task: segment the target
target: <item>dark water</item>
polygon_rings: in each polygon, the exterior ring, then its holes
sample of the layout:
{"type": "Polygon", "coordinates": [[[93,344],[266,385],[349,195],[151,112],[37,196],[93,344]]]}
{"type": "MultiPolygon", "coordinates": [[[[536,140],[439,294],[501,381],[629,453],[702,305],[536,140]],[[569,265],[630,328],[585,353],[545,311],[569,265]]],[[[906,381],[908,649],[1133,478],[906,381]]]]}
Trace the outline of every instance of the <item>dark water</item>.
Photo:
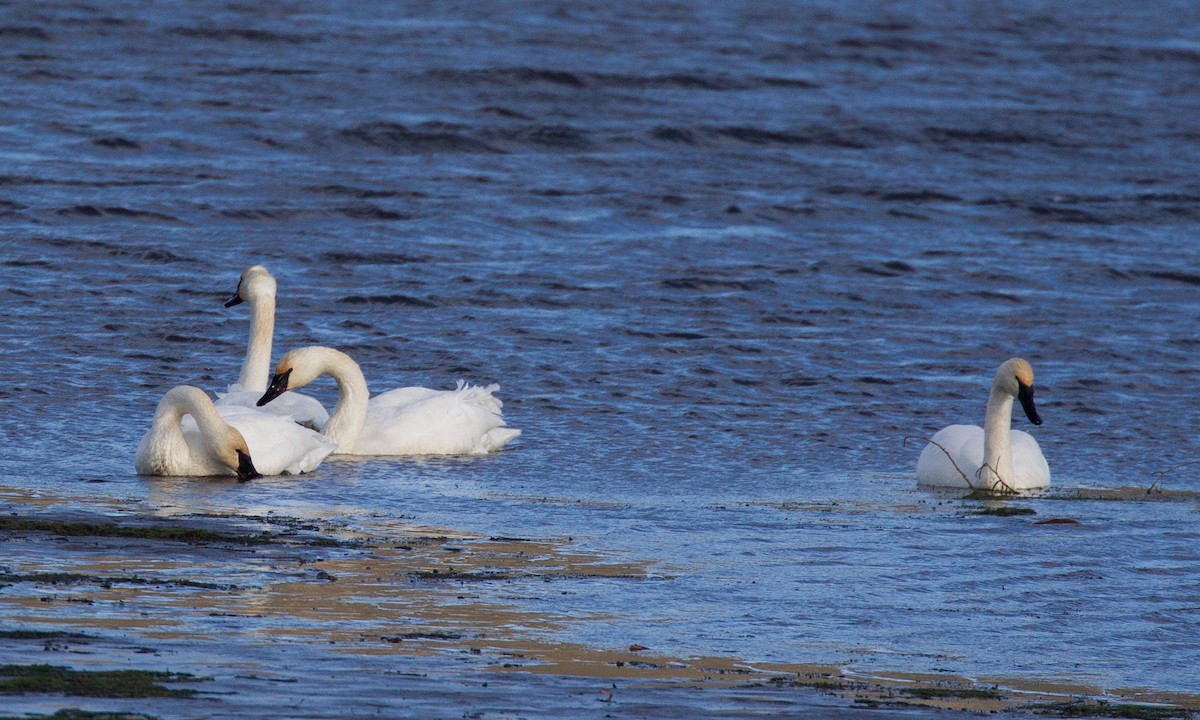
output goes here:
{"type": "Polygon", "coordinates": [[[1200,688],[1200,520],[1195,502],[1025,501],[1037,517],[972,517],[979,505],[914,489],[911,475],[920,447],[902,440],[954,422],[980,422],[993,368],[1015,354],[1033,362],[1044,423],[1037,431],[1057,488],[1199,487],[1195,462],[1200,298],[1200,8],[1189,2],[1068,7],[1026,0],[949,9],[940,3],[755,3],[754,9],[660,4],[386,3],[27,3],[0,5],[0,279],[4,484],[32,491],[113,499],[150,511],[231,511],[378,518],[511,536],[569,538],[581,548],[650,563],[663,581],[527,602],[569,619],[559,637],[610,648],[636,641],[664,652],[997,676],[1066,677],[1110,687],[1200,688]],[[526,433],[503,454],[478,460],[331,462],[311,477],[236,485],[159,483],[133,475],[132,452],[162,392],[184,382],[217,391],[236,379],[247,332],[246,313],[220,307],[245,265],[262,262],[280,281],[276,352],[313,342],[341,347],[359,360],[373,388],[500,381],[510,423],[526,433]],[[1080,524],[1034,525],[1059,516],[1080,524]]]}

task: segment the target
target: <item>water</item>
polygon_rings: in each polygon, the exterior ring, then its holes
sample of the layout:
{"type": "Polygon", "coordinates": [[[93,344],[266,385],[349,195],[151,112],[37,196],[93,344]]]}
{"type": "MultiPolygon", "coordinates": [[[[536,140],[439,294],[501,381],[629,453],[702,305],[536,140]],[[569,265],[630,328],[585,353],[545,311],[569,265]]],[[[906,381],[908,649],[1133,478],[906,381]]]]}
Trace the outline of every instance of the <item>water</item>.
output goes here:
{"type": "MultiPolygon", "coordinates": [[[[372,526],[401,521],[479,534],[561,539],[579,550],[646,565],[654,580],[525,597],[523,608],[563,619],[552,638],[613,648],[637,642],[663,652],[989,676],[1072,678],[1106,687],[1200,689],[1200,529],[1193,462],[1200,230],[1200,11],[1191,3],[1074,8],[1017,0],[958,11],[936,4],[770,4],[754,10],[680,5],[356,4],[35,3],[0,8],[0,222],[3,485],[105,511],[278,513],[372,526]],[[525,434],[502,454],[473,460],[330,461],[314,476],[235,484],[150,480],[132,474],[132,453],[162,392],[184,382],[216,391],[236,379],[248,324],[243,310],[221,308],[244,266],[261,261],[280,281],[276,351],[317,342],[345,349],[361,363],[372,388],[501,381],[506,417],[525,434]],[[1014,354],[1033,362],[1044,425],[1034,431],[1051,465],[1056,494],[1023,502],[1036,517],[975,517],[978,503],[916,489],[911,479],[920,445],[902,441],[952,422],[980,422],[993,369],[1014,354]],[[1168,502],[1063,500],[1077,490],[1149,486],[1176,492],[1168,502]]],[[[313,391],[331,403],[331,383],[313,391]]]]}

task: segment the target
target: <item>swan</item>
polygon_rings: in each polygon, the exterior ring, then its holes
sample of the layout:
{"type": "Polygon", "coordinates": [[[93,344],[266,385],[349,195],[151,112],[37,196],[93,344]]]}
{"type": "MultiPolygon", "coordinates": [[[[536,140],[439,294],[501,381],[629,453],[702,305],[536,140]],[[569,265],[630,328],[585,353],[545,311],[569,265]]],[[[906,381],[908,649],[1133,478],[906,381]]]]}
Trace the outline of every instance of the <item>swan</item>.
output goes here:
{"type": "Polygon", "coordinates": [[[1029,421],[1035,425],[1042,423],[1034,402],[1032,366],[1024,359],[1012,358],[1000,365],[994,378],[983,427],[971,425],[950,425],[937,432],[922,451],[917,464],[917,480],[920,485],[1012,491],[1042,488],[1051,485],[1048,465],[1036,440],[1029,434],[1020,430],[1010,430],[1013,399],[1018,399],[1029,421]]]}
{"type": "Polygon", "coordinates": [[[508,427],[501,415],[502,402],[492,394],[500,385],[484,387],[465,385],[461,380],[455,390],[441,391],[418,387],[400,388],[371,397],[364,377],[357,363],[346,354],[328,347],[310,346],[289,351],[280,360],[267,391],[258,402],[264,404],[293,388],[303,387],[323,374],[330,374],[338,384],[339,399],[322,433],[331,441],[337,443],[337,453],[363,455],[428,455],[483,454],[498,450],[522,432],[508,427]]]}
{"type": "MultiPolygon", "coordinates": [[[[252,408],[267,388],[275,317],[276,280],[263,265],[254,265],[242,272],[235,294],[225,303],[225,307],[232,307],[246,301],[251,305],[251,324],[248,346],[237,383],[229,386],[228,392],[218,395],[217,407],[240,406],[252,408]]],[[[263,407],[265,411],[289,418],[300,424],[319,430],[328,420],[328,413],[318,400],[309,396],[293,393],[277,402],[263,407]]]]}
{"type": "Polygon", "coordinates": [[[312,471],[337,447],[322,436],[283,417],[240,406],[217,407],[202,390],[190,386],[177,386],[164,395],[157,408],[151,428],[141,440],[135,458],[135,467],[141,475],[200,476],[236,474],[242,481],[266,475],[295,474],[312,471]]]}
{"type": "Polygon", "coordinates": [[[212,402],[202,390],[189,386],[178,386],[167,392],[158,404],[150,429],[140,441],[135,458],[135,468],[139,474],[161,476],[206,476],[235,474],[241,482],[262,476],[253,463],[247,442],[240,432],[222,419],[212,402]],[[186,414],[195,419],[196,432],[184,433],[181,422],[186,414]]]}

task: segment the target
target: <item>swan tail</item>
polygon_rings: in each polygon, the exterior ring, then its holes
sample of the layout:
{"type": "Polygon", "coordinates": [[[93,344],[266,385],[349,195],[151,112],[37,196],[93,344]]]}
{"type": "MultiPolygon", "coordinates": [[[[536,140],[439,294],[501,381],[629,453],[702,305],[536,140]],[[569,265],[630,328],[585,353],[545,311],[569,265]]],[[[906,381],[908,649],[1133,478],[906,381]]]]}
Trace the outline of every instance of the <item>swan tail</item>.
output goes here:
{"type": "Polygon", "coordinates": [[[497,427],[487,432],[480,438],[479,447],[481,453],[488,453],[500,450],[509,442],[517,437],[522,433],[520,429],[501,427],[497,427]]]}
{"type": "Polygon", "coordinates": [[[338,447],[337,443],[322,440],[302,456],[298,458],[286,468],[286,474],[301,474],[313,471],[322,463],[324,459],[335,451],[338,447]]]}
{"type": "Polygon", "coordinates": [[[486,386],[470,385],[459,379],[457,386],[460,400],[464,403],[476,406],[494,415],[498,424],[481,435],[477,443],[475,453],[484,454],[498,451],[521,434],[521,430],[505,427],[502,415],[503,402],[493,394],[500,390],[499,383],[493,383],[486,386]]]}
{"type": "Polygon", "coordinates": [[[472,385],[460,379],[457,383],[456,391],[459,395],[460,400],[465,403],[476,405],[498,416],[502,414],[503,403],[499,398],[494,396],[495,392],[499,391],[500,386],[497,382],[486,386],[472,385]]]}

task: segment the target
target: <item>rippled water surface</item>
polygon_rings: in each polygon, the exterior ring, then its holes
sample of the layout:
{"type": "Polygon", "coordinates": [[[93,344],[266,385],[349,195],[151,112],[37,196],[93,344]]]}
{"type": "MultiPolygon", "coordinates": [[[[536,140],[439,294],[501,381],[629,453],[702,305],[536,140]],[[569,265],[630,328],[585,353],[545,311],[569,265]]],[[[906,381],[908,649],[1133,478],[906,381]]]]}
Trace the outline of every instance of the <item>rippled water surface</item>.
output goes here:
{"type": "MultiPolygon", "coordinates": [[[[744,9],[645,4],[393,3],[23,3],[0,5],[0,222],[3,484],[29,492],[90,497],[152,512],[276,513],[382,526],[397,520],[482,534],[566,539],[581,550],[648,565],[655,580],[524,599],[527,609],[565,618],[555,638],[610,648],[637,642],[666,653],[987,675],[1076,678],[1108,687],[1200,689],[1200,521],[1195,460],[1200,299],[1200,11],[1190,2],[1092,7],[1019,0],[949,10],[941,3],[769,3],[744,9]],[[242,268],[264,262],[279,280],[276,350],[316,343],[340,347],[359,360],[372,388],[500,381],[507,419],[525,434],[501,454],[478,459],[329,461],[311,476],[238,483],[157,481],[133,474],[133,450],[163,392],[184,382],[215,391],[236,380],[249,324],[243,308],[223,309],[242,268]],[[993,369],[1015,354],[1033,362],[1044,425],[1034,431],[1053,469],[1054,493],[1013,502],[1036,516],[976,516],[983,504],[916,489],[912,476],[921,443],[903,442],[952,422],[980,422],[993,369]],[[1169,494],[1074,500],[1075,490],[1154,486],[1169,494]]],[[[331,381],[313,391],[332,403],[331,381]]]]}

